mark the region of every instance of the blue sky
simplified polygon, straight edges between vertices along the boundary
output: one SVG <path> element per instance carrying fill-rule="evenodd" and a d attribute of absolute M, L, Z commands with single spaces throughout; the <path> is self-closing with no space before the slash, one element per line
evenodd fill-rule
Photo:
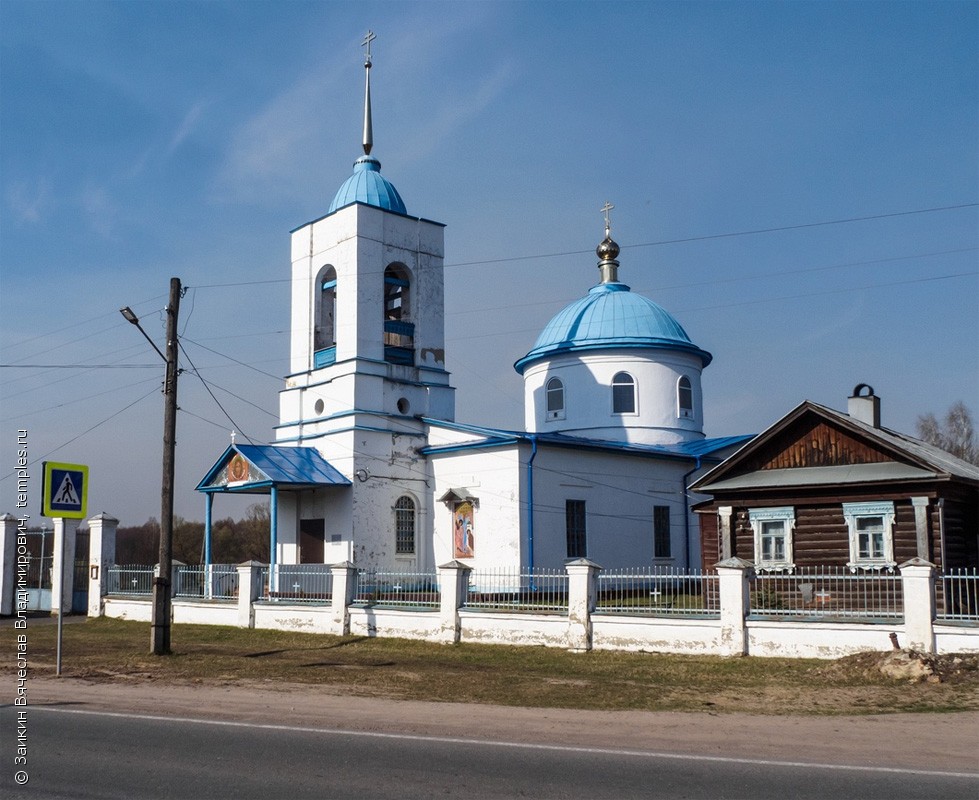
<path fill-rule="evenodd" d="M 90 464 L 90 513 L 105 511 L 132 525 L 159 516 L 162 423 L 161 362 L 117 310 L 128 304 L 162 347 L 164 305 L 171 275 L 190 287 L 180 307 L 184 346 L 178 424 L 176 512 L 200 520 L 205 503 L 192 489 L 228 443 L 232 426 L 259 442 L 273 441 L 282 376 L 288 371 L 289 230 L 324 214 L 360 151 L 363 35 L 374 29 L 374 153 L 413 214 L 446 223 L 447 364 L 457 388 L 457 420 L 515 428 L 522 426 L 522 383 L 512 367 L 553 315 L 595 283 L 602 203 L 613 202 L 613 235 L 622 248 L 620 278 L 676 315 L 696 344 L 715 355 L 704 375 L 706 432 L 714 436 L 760 431 L 807 398 L 839 409 L 856 383 L 870 383 L 882 399 L 883 424 L 912 434 L 917 415 L 963 400 L 979 413 L 977 3 L 718 3 L 26 2 L 3 0 L 0 10 L 0 293 L 0 511 L 15 511 L 16 431 L 27 430 L 30 459 Z M 32 466 L 32 515 L 39 508 L 40 463 Z M 218 516 L 244 510 L 218 503 Z M 193 369 L 210 384 L 222 412 Z"/>

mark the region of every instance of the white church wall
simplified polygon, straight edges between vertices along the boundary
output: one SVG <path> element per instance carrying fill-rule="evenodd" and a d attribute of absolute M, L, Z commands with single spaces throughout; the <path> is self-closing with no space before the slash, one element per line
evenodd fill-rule
<path fill-rule="evenodd" d="M 590 354 L 586 353 L 562 355 L 530 365 L 525 371 L 525 424 L 530 432 L 567 432 L 592 438 L 650 444 L 669 444 L 703 438 L 703 421 L 701 379 L 702 363 L 699 358 L 678 351 L 632 349 Z M 612 414 L 612 378 L 623 370 L 634 378 L 636 386 L 636 412 L 632 414 Z M 564 412 L 556 417 L 548 420 L 545 385 L 553 376 L 564 383 Z M 677 413 L 677 381 L 684 375 L 690 379 L 693 398 L 693 416 L 686 419 Z"/>
<path fill-rule="evenodd" d="M 586 557 L 607 569 L 657 564 L 670 567 L 686 567 L 688 555 L 684 518 L 687 509 L 681 484 L 683 475 L 690 467 L 689 462 L 631 456 L 622 453 L 598 452 L 548 446 L 540 451 L 534 465 L 534 561 L 537 566 L 560 567 L 567 559 L 566 501 L 583 500 L 586 505 Z M 671 555 L 667 558 L 654 558 L 653 508 L 658 505 L 670 508 Z"/>
<path fill-rule="evenodd" d="M 278 545 L 277 562 L 286 564 L 297 563 L 299 559 L 298 544 L 298 509 L 301 495 L 294 492 L 283 491 L 278 493 L 277 503 L 278 507 L 276 536 Z"/>
<path fill-rule="evenodd" d="M 474 513 L 474 558 L 458 559 L 475 569 L 498 569 L 520 565 L 523 504 L 520 498 L 520 459 L 518 447 L 513 446 L 436 455 L 430 458 L 434 482 L 432 495 L 437 500 L 450 490 L 463 489 L 479 501 Z M 440 564 L 454 559 L 453 510 L 444 503 L 435 502 L 433 506 L 433 536 L 435 563 Z"/>

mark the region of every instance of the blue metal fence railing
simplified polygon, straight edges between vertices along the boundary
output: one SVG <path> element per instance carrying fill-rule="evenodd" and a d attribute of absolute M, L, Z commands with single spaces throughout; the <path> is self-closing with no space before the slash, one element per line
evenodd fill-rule
<path fill-rule="evenodd" d="M 259 571 L 260 599 L 268 601 L 278 601 L 292 603 L 317 604 L 328 604 L 332 602 L 333 578 L 330 564 L 280 564 L 273 567 L 262 567 Z"/>
<path fill-rule="evenodd" d="M 759 573 L 752 583 L 750 598 L 750 615 L 756 618 L 781 618 L 848 619 L 867 622 L 903 620 L 903 594 L 902 579 L 899 574 L 886 572 L 855 573 L 844 567 L 826 567 L 806 568 L 798 567 L 791 573 Z"/>
<path fill-rule="evenodd" d="M 392 572 L 372 570 L 358 570 L 356 575 L 353 598 L 353 604 L 358 606 L 408 608 L 434 610 L 439 608 L 440 594 L 437 575 L 433 573 L 401 572 Z"/>
<path fill-rule="evenodd" d="M 107 568 L 107 593 L 121 595 L 151 595 L 154 576 L 154 567 L 145 565 L 113 565 Z"/>
<path fill-rule="evenodd" d="M 936 619 L 944 622 L 979 623 L 979 571 L 975 568 L 965 568 L 961 569 L 951 569 L 936 575 Z"/>
<path fill-rule="evenodd" d="M 236 564 L 212 564 L 210 565 L 177 565 L 173 571 L 174 593 L 175 597 L 221 600 L 232 600 L 238 596 L 238 573 Z"/>
<path fill-rule="evenodd" d="M 651 566 L 642 568 L 607 570 L 599 574 L 596 613 L 665 616 L 715 617 L 720 615 L 719 580 L 716 572 L 704 573 L 698 570 L 681 570 L 673 568 Z"/>
<path fill-rule="evenodd" d="M 537 568 L 532 571 L 502 568 L 493 570 L 475 570 L 470 573 L 468 590 L 463 607 L 497 611 L 559 613 L 568 613 L 568 592 L 569 578 L 566 570 Z"/>

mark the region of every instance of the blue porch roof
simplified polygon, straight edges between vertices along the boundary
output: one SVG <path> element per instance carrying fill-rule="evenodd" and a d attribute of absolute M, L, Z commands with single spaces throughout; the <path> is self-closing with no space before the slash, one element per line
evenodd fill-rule
<path fill-rule="evenodd" d="M 351 482 L 312 447 L 289 447 L 270 445 L 240 445 L 234 444 L 229 446 L 196 487 L 197 492 L 223 492 L 264 493 L 272 486 L 293 489 L 314 488 L 324 486 L 349 486 Z M 229 473 L 229 467 L 237 454 L 247 463 L 248 468 L 241 471 L 241 480 L 234 480 L 238 476 Z"/>

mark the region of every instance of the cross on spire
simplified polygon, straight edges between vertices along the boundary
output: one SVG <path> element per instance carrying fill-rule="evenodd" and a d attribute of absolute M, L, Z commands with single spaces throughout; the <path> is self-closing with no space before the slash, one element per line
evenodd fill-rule
<path fill-rule="evenodd" d="M 371 64 L 371 44 L 377 37 L 370 29 L 364 39 L 361 46 L 366 46 L 365 66 L 369 67 Z"/>
<path fill-rule="evenodd" d="M 607 201 L 600 210 L 603 212 L 605 221 L 605 232 L 606 236 L 610 236 L 610 217 L 609 213 L 614 207 L 614 205 Z"/>

